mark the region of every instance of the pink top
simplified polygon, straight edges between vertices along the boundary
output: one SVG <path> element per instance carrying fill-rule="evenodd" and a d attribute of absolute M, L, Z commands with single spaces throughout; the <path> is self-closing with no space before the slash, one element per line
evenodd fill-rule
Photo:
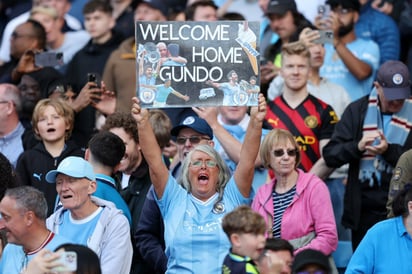
<path fill-rule="evenodd" d="M 328 256 L 337 249 L 338 239 L 335 220 L 330 195 L 327 186 L 321 179 L 314 175 L 298 169 L 298 177 L 296 187 L 296 193 L 292 202 L 283 214 L 281 225 L 281 239 L 290 240 L 302 237 L 312 232 L 316 234 L 315 238 L 308 244 L 295 250 L 295 254 L 305 249 L 311 248 L 322 252 Z M 272 192 L 276 180 L 274 178 L 271 182 L 260 187 L 252 203 L 252 208 L 264 217 L 268 226 L 271 235 L 274 211 L 273 206 Z"/>

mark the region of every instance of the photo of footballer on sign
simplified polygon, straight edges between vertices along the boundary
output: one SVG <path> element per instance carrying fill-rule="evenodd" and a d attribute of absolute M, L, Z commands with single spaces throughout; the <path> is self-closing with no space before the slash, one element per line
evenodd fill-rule
<path fill-rule="evenodd" d="M 223 106 L 257 105 L 257 98 L 260 91 L 259 78 L 259 30 L 260 26 L 259 22 L 238 21 L 197 22 L 172 22 L 136 22 L 136 49 L 137 89 L 136 94 L 144 107 L 152 108 L 199 106 Z"/>

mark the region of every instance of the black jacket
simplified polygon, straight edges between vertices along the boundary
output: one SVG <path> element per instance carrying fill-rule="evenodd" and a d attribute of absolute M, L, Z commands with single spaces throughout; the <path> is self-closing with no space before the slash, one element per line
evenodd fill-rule
<path fill-rule="evenodd" d="M 123 36 L 117 33 L 113 33 L 113 37 L 103 44 L 95 44 L 91 40 L 80 50 L 74 55 L 72 59 L 68 65 L 66 73 L 68 83 L 70 84 L 75 92 L 80 92 L 81 88 L 87 83 L 87 73 L 94 73 L 98 76 L 97 80 L 100 81 L 103 73 L 104 67 L 110 55 L 120 44 L 124 40 Z"/>
<path fill-rule="evenodd" d="M 359 174 L 359 164 L 363 153 L 358 148 L 358 144 L 362 137 L 363 133 L 362 129 L 368 106 L 369 95 L 361 98 L 351 103 L 345 110 L 340 121 L 336 124 L 334 132 L 329 142 L 323 149 L 323 156 L 328 166 L 337 168 L 349 162 L 348 181 L 346 187 L 344 202 L 344 210 L 342 220 L 342 224 L 346 227 L 353 229 L 357 229 L 359 224 L 361 212 L 371 210 L 386 215 L 386 204 L 390 180 L 393 172 L 387 173 L 383 172 L 380 184 L 376 184 L 371 188 L 365 184 L 361 184 L 358 178 Z M 382 155 L 386 162 L 395 167 L 400 155 L 407 150 L 412 147 L 412 130 L 408 136 L 403 146 L 396 144 L 389 144 L 387 151 Z M 373 199 L 376 203 L 365 208 L 365 201 Z"/>

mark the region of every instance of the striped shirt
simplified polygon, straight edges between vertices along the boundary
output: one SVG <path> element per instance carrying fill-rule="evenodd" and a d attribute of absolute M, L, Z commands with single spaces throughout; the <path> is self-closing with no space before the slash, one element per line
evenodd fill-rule
<path fill-rule="evenodd" d="M 291 203 L 296 192 L 296 184 L 295 186 L 285 193 L 280 194 L 273 190 L 272 194 L 273 202 L 274 214 L 272 232 L 273 230 L 273 237 L 276 238 L 280 238 L 281 236 L 281 225 L 282 217 L 286 209 Z"/>

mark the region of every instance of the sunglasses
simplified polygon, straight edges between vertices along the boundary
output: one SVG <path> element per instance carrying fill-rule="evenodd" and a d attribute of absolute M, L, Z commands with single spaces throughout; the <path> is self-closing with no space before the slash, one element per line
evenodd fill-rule
<path fill-rule="evenodd" d="M 201 140 L 210 140 L 210 138 L 199 136 L 192 136 L 188 137 L 177 137 L 176 139 L 176 143 L 180 145 L 182 145 L 186 143 L 186 140 L 189 140 L 191 144 L 196 144 L 200 143 Z"/>
<path fill-rule="evenodd" d="M 217 166 L 217 162 L 216 162 L 212 160 L 200 161 L 202 160 L 195 160 L 197 161 L 193 161 L 189 164 L 193 167 L 196 168 L 200 168 L 204 165 L 208 168 L 213 168 Z"/>
<path fill-rule="evenodd" d="M 289 156 L 291 157 L 295 157 L 297 154 L 298 150 L 296 149 L 291 149 L 285 150 L 281 149 L 277 149 L 273 151 L 274 156 L 277 157 L 282 157 L 285 153 Z"/>

